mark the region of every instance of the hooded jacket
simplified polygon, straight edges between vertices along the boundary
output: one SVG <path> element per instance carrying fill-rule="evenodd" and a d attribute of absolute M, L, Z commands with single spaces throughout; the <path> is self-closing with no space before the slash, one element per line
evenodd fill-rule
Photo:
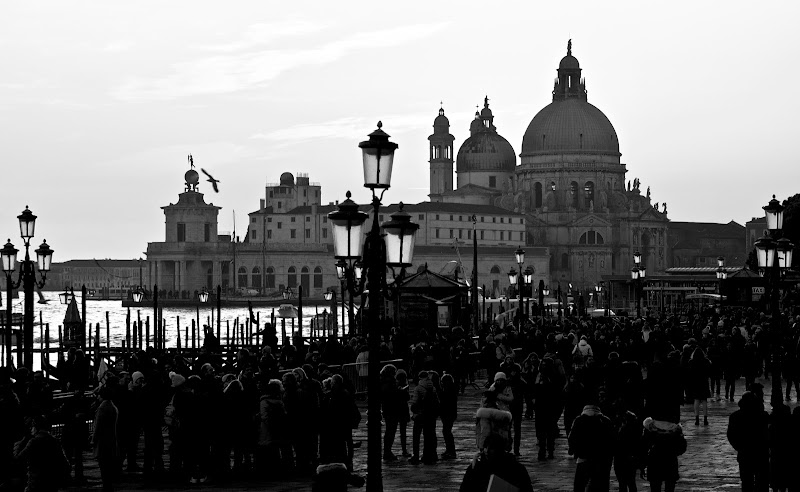
<path fill-rule="evenodd" d="M 601 412 L 599 407 L 592 405 L 586 405 L 581 414 L 575 419 L 568 437 L 569 444 L 579 462 L 601 459 L 611 461 L 613 454 L 613 447 L 615 439 L 615 431 L 611 420 Z"/>

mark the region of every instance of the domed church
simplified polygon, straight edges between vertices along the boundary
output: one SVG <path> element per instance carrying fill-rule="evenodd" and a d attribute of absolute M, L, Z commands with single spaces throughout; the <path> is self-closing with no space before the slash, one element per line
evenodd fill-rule
<path fill-rule="evenodd" d="M 450 134 L 449 121 L 441 108 L 434 122 L 434 132 L 430 137 L 430 197 L 432 201 L 493 205 L 526 215 L 527 245 L 549 247 L 551 284 L 564 281 L 581 290 L 593 288 L 604 276 L 628 275 L 633 265 L 632 254 L 638 250 L 649 273 L 662 273 L 667 267 L 667 210 L 651 203 L 650 188 L 643 195 L 638 178 L 626 181 L 627 167 L 621 160 L 619 140 L 613 125 L 602 111 L 588 102 L 586 86 L 578 60 L 573 56 L 570 40 L 565 57 L 560 61 L 550 103 L 535 115 L 525 131 L 517 164 L 516 154 L 510 143 L 497 132 L 488 98 L 484 99 L 484 107 L 470 124 L 470 136 L 464 141 L 456 154 L 452 151 L 455 138 Z M 458 186 L 453 190 L 453 155 Z"/>

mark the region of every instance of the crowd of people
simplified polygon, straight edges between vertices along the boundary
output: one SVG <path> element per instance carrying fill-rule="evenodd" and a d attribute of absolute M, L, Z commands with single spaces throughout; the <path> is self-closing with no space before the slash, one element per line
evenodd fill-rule
<path fill-rule="evenodd" d="M 550 460 L 559 442 L 576 461 L 575 490 L 608 490 L 612 469 L 622 491 L 636 491 L 637 476 L 647 478 L 653 490 L 673 490 L 679 478 L 678 458 L 687 448 L 680 420 L 681 405 L 693 403 L 695 425 L 707 425 L 708 398 L 739 400 L 739 410 L 731 415 L 727 435 L 738 456 L 744 490 L 764 490 L 765 483 L 779 490 L 798 486 L 789 464 L 799 456 L 792 445 L 800 436 L 800 414 L 783 404 L 784 388 L 771 399 L 772 412 L 767 415 L 758 376 L 783 379 L 787 401 L 800 376 L 797 323 L 786 316 L 781 326 L 754 310 L 709 311 L 684 317 L 667 316 L 632 319 L 553 317 L 527 320 L 521 327 L 486 324 L 475 335 L 462 330 L 409 332 L 384 325 L 379 360 L 386 361 L 380 374 L 384 461 L 406 460 L 413 467 L 458 457 L 453 432 L 459 398 L 469 386 L 481 387 L 481 403 L 475 414 L 477 453 L 466 474 L 462 490 L 485 490 L 493 474 L 523 490 L 530 490 L 530 477 L 518 461 L 523 439 L 537 439 L 538 461 Z M 94 367 L 80 350 L 71 349 L 55 367 L 47 366 L 51 379 L 24 369 L 0 373 L 0 441 L 0 484 L 8 490 L 27 481 L 29 490 L 53 490 L 67 481 L 82 483 L 84 451 L 90 443 L 106 490 L 111 490 L 123 470 L 147 480 L 223 484 L 245 479 L 275 480 L 290 476 L 331 473 L 353 486 L 364 482 L 353 470 L 354 431 L 362 421 L 354 390 L 365 374 L 366 365 L 353 372 L 342 367 L 371 357 L 362 338 L 316 340 L 307 345 L 267 341 L 257 353 L 244 348 L 223 358 L 219 343 L 209 329 L 202 352 L 193 361 L 174 351 L 159 352 L 151 348 L 118 358 L 111 367 Z M 534 436 L 523 436 L 523 420 L 533 420 Z M 65 472 L 44 473 L 57 457 Z M 59 424 L 58 440 L 52 437 L 50 422 Z M 15 459 L 26 463 L 27 468 L 14 467 Z"/>

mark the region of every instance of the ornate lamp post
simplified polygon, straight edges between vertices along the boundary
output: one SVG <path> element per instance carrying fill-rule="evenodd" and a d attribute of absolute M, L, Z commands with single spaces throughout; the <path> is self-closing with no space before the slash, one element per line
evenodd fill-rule
<path fill-rule="evenodd" d="M 533 295 L 533 285 L 532 283 L 535 270 L 532 266 L 528 266 L 525 270 L 522 276 L 524 280 L 524 285 L 527 285 L 530 290 L 526 303 L 526 315 L 530 318 L 530 299 Z"/>
<path fill-rule="evenodd" d="M 723 256 L 719 256 L 717 259 L 718 266 L 716 272 L 716 277 L 718 281 L 717 288 L 717 292 L 720 298 L 719 304 L 722 305 L 722 290 L 721 288 L 723 280 L 727 279 L 727 272 L 725 269 L 725 259 Z"/>
<path fill-rule="evenodd" d="M 634 266 L 631 270 L 631 278 L 635 281 L 637 318 L 641 318 L 641 285 L 642 281 L 646 276 L 646 268 L 641 265 L 641 255 L 638 251 L 633 254 Z"/>
<path fill-rule="evenodd" d="M 542 291 L 543 298 L 545 298 L 549 297 L 550 293 L 549 286 L 545 285 Z M 550 313 L 550 306 L 545 306 L 543 302 L 543 304 L 541 307 L 542 311 L 542 318 L 543 320 L 544 312 L 547 311 L 549 317 Z"/>
<path fill-rule="evenodd" d="M 783 340 L 783 330 L 779 304 L 780 279 L 783 273 L 792 267 L 793 245 L 787 238 L 779 238 L 782 232 L 784 207 L 773 196 L 768 205 L 763 207 L 766 217 L 766 222 L 769 233 L 755 243 L 760 275 L 767 277 L 768 284 L 770 288 L 769 297 L 771 308 L 771 317 L 770 328 L 773 346 L 773 398 L 782 396 L 782 385 L 780 377 L 781 351 Z"/>
<path fill-rule="evenodd" d="M 516 285 L 518 289 L 519 307 L 517 315 L 517 327 L 521 328 L 524 320 L 523 299 L 523 290 L 526 279 L 524 278 L 523 267 L 525 256 L 525 252 L 521 246 L 515 251 L 515 260 L 519 267 L 519 276 L 515 280 L 511 282 L 511 285 Z M 511 281 L 510 273 L 509 275 L 509 280 Z"/>
<path fill-rule="evenodd" d="M 27 208 L 18 216 L 20 235 L 25 245 L 25 258 L 20 264 L 18 279 L 13 282 L 12 275 L 16 268 L 16 255 L 18 251 L 9 240 L 0 252 L 2 260 L 2 267 L 7 279 L 7 294 L 8 298 L 6 315 L 7 321 L 6 336 L 7 358 L 7 367 L 11 367 L 12 361 L 11 331 L 12 327 L 11 292 L 16 288 L 22 286 L 24 294 L 23 337 L 23 366 L 33 371 L 33 328 L 34 310 L 33 303 L 34 287 L 43 288 L 46 281 L 46 274 L 50 270 L 53 252 L 45 241 L 35 250 L 36 256 L 36 263 L 32 261 L 29 253 L 30 241 L 34 236 L 36 216 Z M 36 268 L 42 277 L 40 281 L 36 279 Z"/>
<path fill-rule="evenodd" d="M 381 341 L 381 329 L 379 316 L 381 297 L 393 297 L 395 284 L 405 276 L 405 268 L 411 265 L 416 232 L 420 225 L 411 222 L 409 214 L 403 211 L 402 201 L 399 210 L 391 215 L 391 220 L 379 225 L 379 212 L 384 192 L 390 185 L 394 153 L 398 147 L 381 128 L 382 124 L 378 121 L 378 129 L 369 135 L 369 140 L 360 143 L 363 160 L 364 186 L 372 191 L 373 221 L 362 248 L 363 227 L 368 217 L 367 213 L 358 210 L 358 205 L 350 199 L 350 192 L 347 193 L 347 199 L 340 203 L 337 210 L 328 214 L 333 227 L 334 246 L 337 270 L 351 296 L 368 294 L 368 315 L 366 327 L 368 338 L 368 411 L 371 416 L 380 415 L 380 363 L 378 355 Z M 379 418 L 369 418 L 368 423 L 368 434 L 367 491 L 377 492 L 383 490 L 382 474 L 381 423 Z M 392 285 L 386 283 L 386 267 L 401 268 Z M 381 190 L 379 196 L 375 190 Z M 363 267 L 361 262 L 363 249 Z M 381 227 L 386 234 L 381 234 Z"/>
<path fill-rule="evenodd" d="M 333 320 L 332 324 L 334 328 L 336 336 L 338 337 L 338 330 L 337 326 L 338 322 L 337 309 L 337 292 L 334 290 L 328 290 L 323 294 L 324 300 L 330 303 L 331 313 Z M 328 328 L 326 325 L 326 329 Z"/>

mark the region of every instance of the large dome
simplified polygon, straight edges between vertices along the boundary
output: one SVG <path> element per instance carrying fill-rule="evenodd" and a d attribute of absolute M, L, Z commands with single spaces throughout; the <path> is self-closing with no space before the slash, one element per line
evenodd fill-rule
<path fill-rule="evenodd" d="M 464 141 L 458 152 L 456 163 L 457 172 L 488 171 L 514 172 L 516 164 L 516 154 L 510 143 L 500 135 L 492 131 L 479 131 Z"/>
<path fill-rule="evenodd" d="M 581 98 L 570 98 L 561 100 L 556 100 L 544 108 L 535 115 L 524 134 L 521 155 L 564 153 L 587 153 L 619 156 L 619 143 L 614 127 L 606 116 L 596 107 Z"/>

